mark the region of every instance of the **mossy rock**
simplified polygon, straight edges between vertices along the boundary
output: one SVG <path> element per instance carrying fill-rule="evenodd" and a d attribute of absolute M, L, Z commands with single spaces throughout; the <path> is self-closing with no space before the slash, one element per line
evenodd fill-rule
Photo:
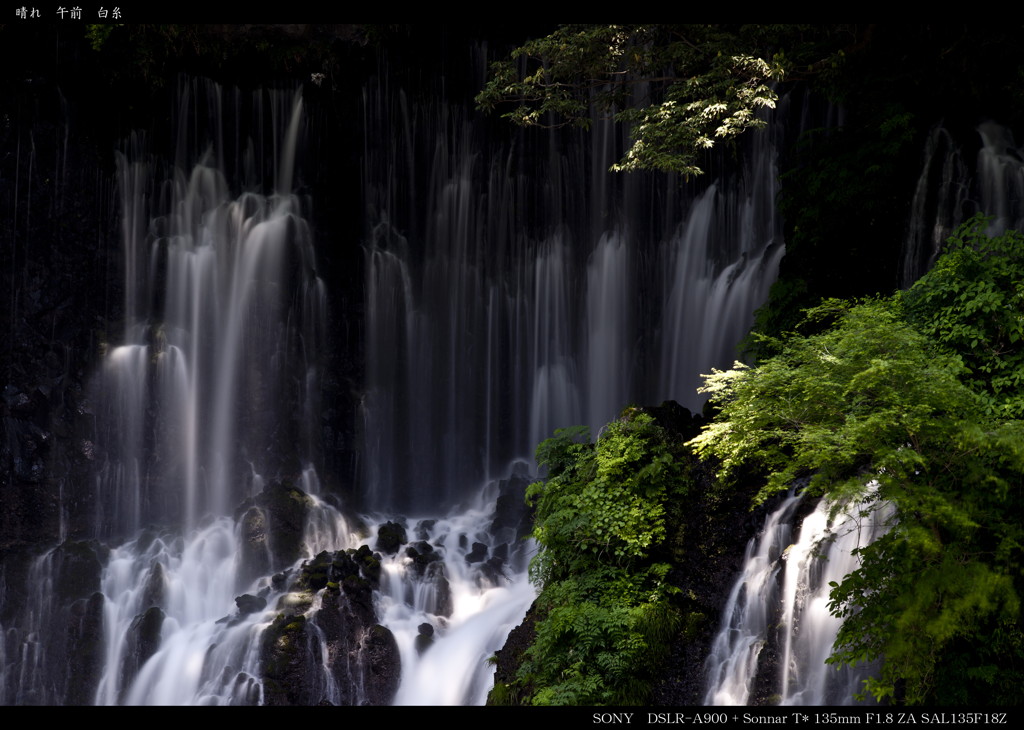
<path fill-rule="evenodd" d="M 249 568 L 256 570 L 268 550 L 271 557 L 270 569 L 286 566 L 294 563 L 301 555 L 306 516 L 315 503 L 311 498 L 288 481 L 272 479 L 255 498 L 244 501 L 236 511 L 236 519 L 242 520 L 246 542 L 246 557 L 255 563 Z"/>
<path fill-rule="evenodd" d="M 375 586 L 379 585 L 382 567 L 380 561 L 381 557 L 379 553 L 373 553 L 367 544 L 359 546 L 358 550 L 350 551 L 350 556 L 359 567 L 362 574 Z"/>
<path fill-rule="evenodd" d="M 377 549 L 386 554 L 392 555 L 398 552 L 399 548 L 407 542 L 407 534 L 404 526 L 395 522 L 389 521 L 378 528 L 377 542 L 376 545 Z"/>
<path fill-rule="evenodd" d="M 264 574 L 271 569 L 271 556 L 269 540 L 269 529 L 267 517 L 265 511 L 260 507 L 253 505 L 245 511 L 240 521 L 241 529 L 241 551 L 242 571 L 243 575 L 253 577 Z"/>
<path fill-rule="evenodd" d="M 273 705 L 289 705 L 300 704 L 302 699 L 301 690 L 305 662 L 306 636 L 306 616 L 289 616 L 281 613 L 264 632 L 261 643 L 261 660 L 266 703 Z"/>
<path fill-rule="evenodd" d="M 376 624 L 368 629 L 363 642 L 362 659 L 366 670 L 365 679 L 366 701 L 372 705 L 383 705 L 390 704 L 398 687 L 401 671 L 401 661 L 397 643 L 391 631 L 382 625 Z"/>
<path fill-rule="evenodd" d="M 301 577 L 300 579 L 305 587 L 314 592 L 316 592 L 327 586 L 332 570 L 333 554 L 323 551 L 310 561 L 306 561 L 303 565 Z"/>
<path fill-rule="evenodd" d="M 303 614 L 311 608 L 314 596 L 310 591 L 300 590 L 287 593 L 281 596 L 278 601 L 277 608 L 285 617 Z"/>

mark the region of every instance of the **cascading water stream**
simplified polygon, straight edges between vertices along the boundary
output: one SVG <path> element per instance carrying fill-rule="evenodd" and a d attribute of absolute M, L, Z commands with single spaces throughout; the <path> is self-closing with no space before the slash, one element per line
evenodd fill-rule
<path fill-rule="evenodd" d="M 700 373 L 728 365 L 775 276 L 783 251 L 776 156 L 793 130 L 790 100 L 782 100 L 767 129 L 744 135 L 734 165 L 709 158 L 707 184 L 683 183 L 669 176 L 606 173 L 627 144 L 621 130 L 599 120 L 588 137 L 570 132 L 511 132 L 477 117 L 464 90 L 481 88 L 487 53 L 445 57 L 443 72 L 390 73 L 385 48 L 375 51 L 381 75 L 350 96 L 347 80 L 306 92 L 229 89 L 201 80 L 181 80 L 171 125 L 133 134 L 116 158 L 122 244 L 124 322 L 94 327 L 102 345 L 92 394 L 77 414 L 57 414 L 59 393 L 12 389 L 4 416 L 24 511 L 37 499 L 56 500 L 57 526 L 13 516 L 61 542 L 33 562 L 4 559 L 0 575 L 0 702 L 22 704 L 480 703 L 488 689 L 490 656 L 531 601 L 523 517 L 515 511 L 531 471 L 518 465 L 556 428 L 583 423 L 595 431 L 629 403 L 654 404 L 669 397 L 697 410 Z M 813 589 L 851 568 L 838 554 L 855 531 L 832 524 L 821 510 L 804 520 L 797 545 L 785 533 L 799 502 L 793 497 L 748 552 L 748 574 L 735 587 L 709 672 L 717 677 L 708 701 L 748 702 L 766 670 L 757 662 L 767 644 L 775 651 L 780 702 L 825 703 L 846 699 L 856 687 L 857 674 L 826 679 L 822 653 L 835 629 Z M 978 127 L 979 155 L 966 155 L 950 131 L 935 130 L 918 186 L 901 274 L 906 287 L 929 265 L 947 234 L 976 209 L 994 215 L 991 232 L 1022 225 L 1022 154 L 1007 129 L 989 122 Z M 36 325 L 57 341 L 66 303 L 23 323 L 26 297 L 56 285 L 29 279 L 68 268 L 44 265 L 38 220 L 51 215 L 64 229 L 75 222 L 74 97 L 60 99 L 62 122 L 53 129 L 35 124 L 14 146 L 9 308 L 11 341 Z M 326 160 L 360 159 L 365 217 L 333 225 L 308 193 L 308 151 L 345 136 L 311 121 L 339 116 L 362 125 L 363 140 Z M 364 337 L 362 350 L 345 355 L 345 375 L 325 377 L 329 336 L 346 327 Z M 354 484 L 327 469 L 332 449 L 361 466 Z M 363 285 L 342 293 L 333 287 L 343 267 L 359 268 Z M 67 319 L 77 327 L 107 305 L 97 284 L 88 314 Z M 75 471 L 64 469 L 65 443 L 82 436 Z M 347 229 L 350 240 L 314 240 L 313 231 Z M 41 104 L 42 77 L 25 76 L 34 104 Z M 398 524 L 406 535 L 385 550 L 381 536 Z M 344 317 L 331 309 L 343 295 L 356 302 Z M 338 494 L 373 513 L 358 518 Z M 336 113 L 306 116 L 321 100 Z M 4 117 L 5 135 L 23 120 Z M 36 545 L 20 533 L 7 544 Z M 78 385 L 68 365 L 59 377 Z M 96 434 L 77 423 L 95 418 Z M 93 464 L 93 481 L 77 480 Z M 814 557 L 827 544 L 829 562 Z"/>
<path fill-rule="evenodd" d="M 851 704 L 855 693 L 861 692 L 867 668 L 831 667 L 825 665 L 842 622 L 828 610 L 830 586 L 860 566 L 854 550 L 870 544 L 888 529 L 895 514 L 891 506 L 874 503 L 871 489 L 862 502 L 852 503 L 830 517 L 831 506 L 822 499 L 813 512 L 802 519 L 795 542 L 791 537 L 796 515 L 804 497 L 791 494 L 767 516 L 762 532 L 748 543 L 744 569 L 730 592 L 720 628 L 707 661 L 708 682 L 704 702 L 709 705 L 743 705 L 752 703 L 758 678 L 769 674 L 768 683 L 771 705 L 824 705 Z"/>
<path fill-rule="evenodd" d="M 315 257 L 302 201 L 290 192 L 296 148 L 303 119 L 301 98 L 273 93 L 271 103 L 288 125 L 277 133 L 284 150 L 275 176 L 282 187 L 272 197 L 246 192 L 232 200 L 225 175 L 207 152 L 187 176 L 180 164 L 165 184 L 152 179 L 156 166 L 134 149 L 119 157 L 127 268 L 126 308 L 129 318 L 126 344 L 111 349 L 104 364 L 100 388 L 113 407 L 106 418 L 108 461 L 99 479 L 99 535 L 139 535 L 112 551 L 102 575 L 106 648 L 96 701 L 103 704 L 253 703 L 261 700 L 259 636 L 269 619 L 259 610 L 227 617 L 238 593 L 262 594 L 272 608 L 282 591 L 271 588 L 269 577 L 246 578 L 243 524 L 226 516 L 244 499 L 258 495 L 266 470 L 283 468 L 280 441 L 294 444 L 292 459 L 305 460 L 310 449 L 288 411 L 309 414 L 309 373 L 316 379 L 316 346 L 322 339 L 325 287 L 316 276 Z M 223 91 L 209 84 L 183 92 L 182 115 L 204 102 L 219 108 Z M 167 531 L 139 530 L 151 523 L 181 527 Z M 316 479 L 307 465 L 302 481 L 307 488 Z M 351 546 L 348 534 L 335 541 L 335 548 Z M 333 512 L 333 508 L 318 502 L 312 512 Z M 156 189 L 167 207 L 146 195 Z"/>
<path fill-rule="evenodd" d="M 371 505 L 421 511 L 435 501 L 456 505 L 467 487 L 501 474 L 510 461 L 525 457 L 557 428 L 586 423 L 594 433 L 631 402 L 654 403 L 671 398 L 692 409 L 700 409 L 699 374 L 730 364 L 777 272 L 784 249 L 775 201 L 778 190 L 776 156 L 786 131 L 780 123 L 751 138 L 742 168 L 695 192 L 666 176 L 611 176 L 604 172 L 620 133 L 604 122 L 594 131 L 590 152 L 576 139 L 559 146 L 531 136 L 506 146 L 479 137 L 479 123 L 459 106 L 431 98 L 416 104 L 380 82 L 367 88 L 369 118 L 367 197 L 372 233 L 366 243 L 367 381 L 364 418 L 368 455 L 367 498 Z M 789 102 L 783 100 L 777 113 L 785 118 Z"/>
<path fill-rule="evenodd" d="M 922 169 L 915 189 L 900 269 L 900 287 L 908 288 L 933 265 L 948 237 L 972 215 L 979 212 L 992 217 L 986 234 L 995 236 L 1011 229 L 1020 230 L 1024 225 L 1024 209 L 1020 202 L 1024 197 L 1024 152 L 1017 146 L 1010 129 L 991 121 L 980 124 L 976 130 L 980 144 L 973 167 L 969 169 L 967 156 L 961 145 L 946 128 L 940 125 L 932 130 L 926 144 Z"/>
<path fill-rule="evenodd" d="M 643 254 L 645 236 L 630 230 L 629 202 L 648 194 L 630 185 L 618 193 L 596 176 L 558 175 L 535 237 L 521 225 L 529 181 L 507 174 L 512 159 L 485 158 L 470 144 L 475 127 L 455 108 L 403 106 L 404 114 L 436 119 L 437 134 L 402 132 L 400 140 L 436 139 L 424 167 L 406 171 L 412 180 L 426 174 L 428 197 L 415 202 L 426 218 L 400 230 L 382 208 L 366 249 L 367 387 L 365 402 L 368 502 L 384 516 L 366 520 L 372 533 L 399 509 L 430 517 L 399 518 L 416 536 L 384 554 L 373 612 L 393 638 L 402 672 L 395 703 L 482 703 L 490 682 L 486 661 L 532 600 L 524 556 L 511 527 L 494 528 L 494 501 L 474 494 L 555 428 L 585 421 L 597 428 L 632 399 L 675 397 L 698 406 L 689 394 L 697 371 L 725 363 L 775 274 L 782 251 L 774 209 L 776 129 L 755 142 L 750 164 L 736 180 L 722 180 L 698 194 L 683 222 L 666 217 L 655 226 L 666 234 L 653 261 Z M 110 421 L 133 435 L 113 456 L 99 486 L 118 507 L 118 524 L 100 526 L 100 534 L 134 533 L 149 522 L 177 515 L 186 532 L 128 542 L 113 553 L 103 578 L 109 641 L 97 701 L 113 703 L 276 703 L 278 682 L 300 682 L 302 702 L 360 703 L 388 698 L 366 683 L 370 635 L 353 638 L 337 625 L 334 588 L 291 587 L 269 576 L 272 568 L 305 575 L 302 560 L 358 546 L 334 509 L 319 500 L 302 427 L 286 414 L 315 412 L 316 348 L 325 307 L 302 200 L 280 188 L 275 196 L 246 193 L 232 201 L 227 178 L 209 157 L 188 175 L 176 174 L 166 214 L 125 199 L 131 219 L 156 221 L 125 240 L 151 252 L 130 254 L 142 283 L 128 305 L 138 312 L 126 344 L 112 351 L 104 371 L 119 412 Z M 258 499 L 265 478 L 297 462 L 303 466 L 304 491 L 316 500 L 304 519 L 324 529 L 306 530 L 298 557 L 290 566 L 248 554 L 249 519 L 203 518 L 228 513 L 239 501 Z M 266 655 L 266 635 L 301 643 L 309 666 L 302 678 L 279 677 Z M 369 199 L 417 155 L 393 146 L 395 156 L 368 165 Z M 155 186 L 127 159 L 121 163 L 126 189 L 149 190 Z M 279 140 L 291 150 L 302 113 L 283 113 L 278 103 L 274 117 L 292 121 Z M 584 168 L 584 157 L 550 157 L 549 170 Z M 266 609 L 232 610 L 237 594 L 265 599 Z M 300 453 L 283 457 L 275 447 L 283 428 Z M 578 216 L 575 205 L 621 211 L 612 217 Z M 146 646 L 147 617 L 162 628 L 158 645 Z M 636 332 L 659 332 L 662 339 L 639 342 Z M 663 353 L 648 362 L 636 348 Z M 294 178 L 289 169 L 272 176 L 279 182 Z M 669 272 L 651 283 L 647 270 Z M 281 626 L 278 610 L 295 621 Z"/>
<path fill-rule="evenodd" d="M 52 550 L 36 562 L 35 599 L 12 640 L 22 650 L 15 682 L 17 702 L 127 704 L 377 704 L 395 699 L 400 665 L 406 668 L 399 702 L 481 703 L 492 671 L 486 662 L 532 601 L 518 519 L 499 516 L 497 481 L 453 515 L 419 520 L 417 540 L 377 556 L 354 552 L 360 540 L 337 509 L 321 499 L 312 440 L 318 430 L 321 359 L 327 310 L 325 285 L 318 277 L 306 201 L 291 190 L 305 120 L 299 95 L 260 91 L 248 99 L 207 82 L 187 82 L 182 89 L 179 129 L 203 130 L 190 115 L 214 119 L 213 146 L 179 136 L 176 164 L 165 175 L 139 135 L 119 157 L 126 285 L 124 343 L 108 349 L 96 382 L 103 464 L 97 472 L 95 534 L 118 545 L 83 547 L 84 560 L 100 560 L 99 591 L 92 594 L 74 651 L 81 651 L 92 634 L 100 637 L 78 676 L 53 680 L 65 663 L 46 634 L 63 635 L 68 609 L 52 588 L 69 547 Z M 233 179 L 224 172 L 232 165 L 219 145 L 243 133 L 218 116 L 223 108 L 244 109 L 251 105 L 256 130 L 269 114 L 280 163 L 269 176 L 258 173 L 254 152 L 268 146 L 265 140 L 245 144 Z M 278 182 L 274 195 L 229 192 L 241 180 L 254 189 L 265 176 Z M 432 566 L 423 571 L 411 556 L 429 553 Z M 515 471 L 515 498 L 520 501 L 526 477 Z M 430 652 L 415 638 L 431 626 Z M 369 517 L 359 531 L 379 528 Z"/>
<path fill-rule="evenodd" d="M 673 179 L 646 176 L 610 177 L 605 172 L 620 141 L 610 125 L 599 124 L 587 154 L 574 142 L 561 146 L 524 138 L 507 147 L 478 137 L 478 124 L 462 107 L 433 98 L 416 102 L 383 83 L 367 88 L 366 191 L 371 232 L 365 245 L 367 388 L 362 410 L 367 448 L 366 499 L 373 508 L 423 514 L 440 504 L 473 503 L 465 488 L 489 481 L 558 428 L 585 423 L 595 432 L 630 402 L 658 402 L 669 397 L 699 409 L 699 373 L 727 365 L 775 277 L 784 250 L 775 202 L 778 189 L 776 156 L 785 132 L 782 123 L 751 139 L 743 168 L 693 193 Z M 395 631 L 402 656 L 403 678 L 396 703 L 482 702 L 486 689 L 477 679 L 438 686 L 434 677 L 487 656 L 478 646 L 499 633 L 490 624 L 491 605 L 512 623 L 530 601 L 524 566 L 505 565 L 515 575 L 505 595 L 472 617 L 433 617 L 430 591 L 409 593 L 410 558 L 389 561 L 382 593 L 383 622 Z M 466 583 L 464 561 L 450 562 L 468 549 L 431 530 L 429 542 L 444 553 L 453 595 Z M 448 642 L 419 653 L 426 640 L 416 629 L 424 623 L 448 630 Z M 460 506 L 447 520 L 471 532 L 473 511 Z"/>
<path fill-rule="evenodd" d="M 385 563 L 378 607 L 383 621 L 395 634 L 404 675 L 393 703 L 404 705 L 483 705 L 492 684 L 493 670 L 486 661 L 503 643 L 510 630 L 521 621 L 535 595 L 526 577 L 527 544 L 497 541 L 489 528 L 493 498 L 484 495 L 476 507 L 442 519 L 408 520 L 415 525 L 413 548 L 420 553 L 415 557 L 400 553 Z"/>
<path fill-rule="evenodd" d="M 802 522 L 796 543 L 789 537 L 801 498 L 790 496 L 768 518 L 760 535 L 748 543 L 744 569 L 731 590 L 707 663 L 706 704 L 743 705 L 755 700 L 794 705 L 849 704 L 862 689 L 862 681 L 871 668 L 836 668 L 825 665 L 841 622 L 828 611 L 828 586 L 858 567 L 852 550 L 865 546 L 885 532 L 894 515 L 891 505 L 853 506 L 838 516 L 840 521 L 829 520 L 829 506 L 821 502 Z M 916 186 L 900 270 L 901 286 L 908 287 L 932 266 L 948 236 L 971 214 L 982 211 L 992 217 L 988 235 L 999 234 L 1024 222 L 1018 201 L 1022 199 L 1024 171 L 1021 154 L 1009 130 L 991 121 L 977 127 L 980 143 L 975 164 L 969 169 L 960 145 L 945 127 L 935 127 L 926 144 L 923 167 Z"/>
<path fill-rule="evenodd" d="M 108 630 L 104 673 L 97 692 L 97 704 L 225 704 L 234 701 L 252 702 L 258 698 L 258 655 L 253 650 L 258 627 L 247 619 L 233 624 L 217 623 L 234 601 L 236 581 L 236 559 L 239 549 L 234 523 L 221 517 L 205 527 L 183 537 L 146 535 L 114 549 L 104 572 L 102 589 L 108 600 L 104 618 Z M 139 645 L 158 641 L 158 648 Z M 235 668 L 224 678 L 227 667 Z"/>
<path fill-rule="evenodd" d="M 769 515 L 759 536 L 749 541 L 745 553 L 743 574 L 733 585 L 723 613 L 722 626 L 714 641 L 707 661 L 709 681 L 703 704 L 745 705 L 749 698 L 753 679 L 757 672 L 758 662 L 768 634 L 772 608 L 777 604 L 779 591 L 777 580 L 782 554 L 791 543 L 792 517 L 802 498 L 791 494 L 784 502 Z"/>

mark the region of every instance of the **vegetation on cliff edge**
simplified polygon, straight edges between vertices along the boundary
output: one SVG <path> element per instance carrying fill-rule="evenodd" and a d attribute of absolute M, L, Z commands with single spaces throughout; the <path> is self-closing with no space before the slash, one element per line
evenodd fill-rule
<path fill-rule="evenodd" d="M 537 509 L 534 536 L 541 548 L 531 565 L 531 577 L 540 587 L 536 636 L 512 685 L 498 688 L 501 700 L 533 705 L 642 704 L 649 700 L 659 666 L 683 617 L 670 598 L 677 590 L 666 579 L 670 567 L 666 552 L 666 503 L 684 499 L 690 489 L 681 440 L 673 438 L 646 413 L 628 408 L 619 420 L 609 423 L 596 443 L 590 443 L 586 428 L 561 429 L 537 448 L 538 463 L 548 469 L 547 479 L 532 484 L 526 495 Z"/>
<path fill-rule="evenodd" d="M 992 239 L 984 234 L 985 220 L 976 218 L 957 231 L 936 267 L 906 293 L 855 302 L 832 300 L 806 312 L 802 332 L 792 332 L 773 345 L 779 354 L 750 369 L 738 362 L 733 370 L 707 375 L 705 390 L 721 413 L 691 444 L 703 455 L 720 460 L 720 478 L 727 480 L 740 468 L 758 467 L 767 477 L 758 499 L 787 488 L 796 478 L 809 477 L 810 489 L 837 503 L 864 499 L 862 519 L 882 519 L 884 503 L 897 507 L 886 535 L 859 551 L 861 567 L 832 586 L 830 609 L 844 621 L 830 663 L 883 660 L 878 674 L 865 687 L 874 697 L 916 704 L 942 702 L 1017 703 L 1024 678 L 1024 634 L 1021 621 L 1024 467 L 1024 428 L 1021 387 L 1024 357 L 1024 236 L 1014 231 Z"/>

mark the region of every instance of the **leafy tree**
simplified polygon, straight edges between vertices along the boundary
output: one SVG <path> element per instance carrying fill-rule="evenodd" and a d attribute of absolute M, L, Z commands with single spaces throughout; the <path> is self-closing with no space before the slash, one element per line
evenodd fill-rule
<path fill-rule="evenodd" d="M 1024 234 L 1013 230 L 991 240 L 986 234 L 987 219 L 976 217 L 958 230 L 947 242 L 946 250 L 931 272 L 914 286 L 906 298 L 908 316 L 928 337 L 959 356 L 967 372 L 965 378 L 972 388 L 988 397 L 987 408 L 1017 418 L 1024 417 L 1024 278 Z"/>
<path fill-rule="evenodd" d="M 703 172 L 696 163 L 700 154 L 720 141 L 732 139 L 748 129 L 764 126 L 756 111 L 774 106 L 777 96 L 769 84 L 784 77 L 784 55 L 761 55 L 770 26 L 745 26 L 734 29 L 711 25 L 566 25 L 544 38 L 532 40 L 512 52 L 510 59 L 493 63 L 489 82 L 476 98 L 479 107 L 489 110 L 506 101 L 516 105 L 503 116 L 523 126 L 591 126 L 591 109 L 632 125 L 633 144 L 613 170 L 624 171 L 651 169 L 697 175 Z"/>
<path fill-rule="evenodd" d="M 702 455 L 720 458 L 720 477 L 727 478 L 743 466 L 756 465 L 767 475 L 759 500 L 808 475 L 811 489 L 838 504 L 862 499 L 865 519 L 883 519 L 883 503 L 897 508 L 886 535 L 860 551 L 861 567 L 833 586 L 830 607 L 844 620 L 830 662 L 848 664 L 885 658 L 880 672 L 866 687 L 877 699 L 896 698 L 911 703 L 935 702 L 966 694 L 972 701 L 1017 702 L 1024 673 L 1024 634 L 1021 629 L 1022 489 L 1024 485 L 1024 422 L 1018 419 L 1020 338 L 1020 283 L 1024 278 L 1020 233 L 988 240 L 977 219 L 962 228 L 935 269 L 906 294 L 854 303 L 831 300 L 808 312 L 805 327 L 818 332 L 804 337 L 794 333 L 775 344 L 779 354 L 752 369 L 737 363 L 733 370 L 707 376 L 705 389 L 722 412 L 692 444 Z M 994 309 L 995 303 L 1015 304 L 1009 311 Z"/>
<path fill-rule="evenodd" d="M 687 485 L 683 463 L 678 457 L 682 445 L 657 425 L 649 414 L 628 408 L 623 417 L 607 426 L 596 444 L 590 443 L 586 428 L 561 429 L 537 448 L 537 461 L 548 469 L 548 478 L 529 487 L 528 498 L 536 507 L 535 533 L 540 549 L 531 566 L 531 578 L 542 587 L 537 603 L 536 637 L 519 669 L 516 687 L 500 688 L 505 697 L 526 693 L 530 704 L 641 704 L 649 698 L 658 667 L 681 617 L 669 600 L 675 590 L 666 582 L 669 564 L 659 557 L 666 537 L 665 502 L 685 496 Z"/>

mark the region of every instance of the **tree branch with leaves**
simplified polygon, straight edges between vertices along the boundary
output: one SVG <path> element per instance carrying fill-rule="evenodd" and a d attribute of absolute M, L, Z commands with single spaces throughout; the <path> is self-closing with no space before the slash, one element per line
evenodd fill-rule
<path fill-rule="evenodd" d="M 570 125 L 589 129 L 595 117 L 603 116 L 630 125 L 632 143 L 621 160 L 611 167 L 615 171 L 658 170 L 690 176 L 703 173 L 699 163 L 704 152 L 722 142 L 731 141 L 747 130 L 766 125 L 760 111 L 774 107 L 778 97 L 774 87 L 792 70 L 802 74 L 836 54 L 832 32 L 794 25 L 565 25 L 546 37 L 529 41 L 512 52 L 509 58 L 492 63 L 490 79 L 475 101 L 485 111 L 512 104 L 502 116 L 522 126 L 556 127 Z"/>

